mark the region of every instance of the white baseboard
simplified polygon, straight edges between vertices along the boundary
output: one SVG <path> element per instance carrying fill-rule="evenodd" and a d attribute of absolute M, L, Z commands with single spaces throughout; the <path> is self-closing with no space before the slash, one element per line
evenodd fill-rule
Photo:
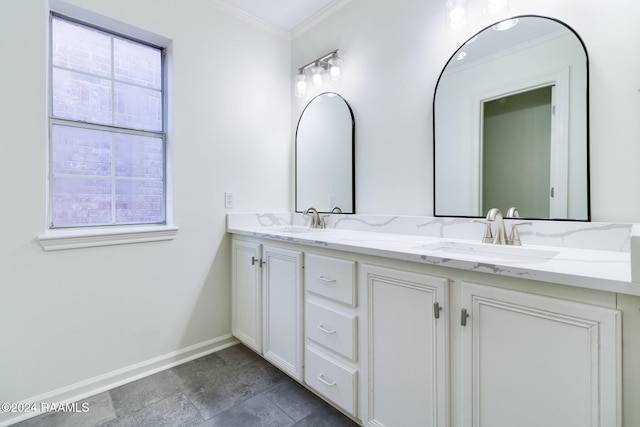
<path fill-rule="evenodd" d="M 135 364 L 122 368 L 26 399 L 18 403 L 23 404 L 29 403 L 39 407 L 41 402 L 50 403 L 70 403 L 78 401 L 153 374 L 227 348 L 240 343 L 230 333 L 220 337 L 200 343 Z M 27 413 L 12 413 L 0 412 L 0 427 L 4 427 L 41 414 L 37 412 Z"/>

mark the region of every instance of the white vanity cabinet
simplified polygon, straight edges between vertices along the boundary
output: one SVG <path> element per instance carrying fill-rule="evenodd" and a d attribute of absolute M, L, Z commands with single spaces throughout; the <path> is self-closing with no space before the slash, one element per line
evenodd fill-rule
<path fill-rule="evenodd" d="M 266 239 L 243 237 L 233 239 L 233 334 L 267 359 L 367 427 L 435 426 L 440 427 L 498 427 L 559 426 L 622 427 L 622 365 L 621 312 L 616 310 L 618 296 L 614 293 L 418 263 Z M 627 335 L 634 333 L 630 315 L 639 311 L 633 299 L 626 304 Z M 634 377 L 625 382 L 625 396 L 631 396 L 636 383 Z"/>
<path fill-rule="evenodd" d="M 359 360 L 358 347 L 359 343 L 358 336 L 359 318 L 356 273 L 356 262 L 349 259 L 330 257 L 312 253 L 305 253 L 305 371 L 304 378 L 307 385 L 345 411 L 353 416 L 358 416 Z"/>
<path fill-rule="evenodd" d="M 588 426 L 613 427 L 622 425 L 620 418 L 621 393 L 620 382 L 620 312 L 616 310 L 513 290 L 467 282 L 461 282 L 462 307 L 460 315 L 461 338 L 462 426 L 520 427 L 555 426 Z"/>
<path fill-rule="evenodd" d="M 360 275 L 366 285 L 368 336 L 367 350 L 368 364 L 368 409 L 365 418 L 365 426 L 448 426 L 448 280 L 441 277 L 370 265 L 362 265 Z"/>
<path fill-rule="evenodd" d="M 302 380 L 302 252 L 248 241 L 234 239 L 232 245 L 232 332 L 234 336 L 295 379 Z"/>

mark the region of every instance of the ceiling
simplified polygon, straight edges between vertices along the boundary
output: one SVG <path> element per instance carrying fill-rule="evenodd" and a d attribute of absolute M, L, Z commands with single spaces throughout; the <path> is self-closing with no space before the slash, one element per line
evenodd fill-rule
<path fill-rule="evenodd" d="M 233 9 L 238 9 L 272 25 L 287 31 L 291 31 L 311 17 L 336 3 L 340 2 L 340 0 L 217 0 L 218 2 L 229 6 Z"/>

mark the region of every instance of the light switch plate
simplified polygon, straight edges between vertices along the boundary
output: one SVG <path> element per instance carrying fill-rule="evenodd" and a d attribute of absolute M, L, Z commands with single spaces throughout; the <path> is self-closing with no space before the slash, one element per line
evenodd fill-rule
<path fill-rule="evenodd" d="M 232 192 L 225 192 L 225 208 L 232 209 L 230 208 L 234 208 L 234 193 Z"/>

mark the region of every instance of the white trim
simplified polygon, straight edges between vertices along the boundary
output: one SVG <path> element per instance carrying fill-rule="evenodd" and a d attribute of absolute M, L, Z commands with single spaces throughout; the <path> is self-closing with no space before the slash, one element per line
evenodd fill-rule
<path fill-rule="evenodd" d="M 333 1 L 305 20 L 292 29 L 290 34 L 292 39 L 300 36 L 308 30 L 317 24 L 349 3 L 352 0 L 333 0 Z"/>
<path fill-rule="evenodd" d="M 352 0 L 333 0 L 308 18 L 289 31 L 277 25 L 273 24 L 254 15 L 238 7 L 233 6 L 221 0 L 208 0 L 209 3 L 225 11 L 231 15 L 257 27 L 279 36 L 283 36 L 289 38 L 295 38 L 301 35 L 312 27 L 350 2 Z"/>
<path fill-rule="evenodd" d="M 568 218 L 569 166 L 569 139 L 570 104 L 571 100 L 570 93 L 570 65 L 556 72 L 553 92 L 552 105 L 553 110 L 552 121 L 550 172 L 550 187 L 554 189 L 554 197 L 550 197 L 550 218 Z"/>
<path fill-rule="evenodd" d="M 25 399 L 21 403 L 38 403 L 42 402 L 69 403 L 75 402 L 173 367 L 224 349 L 240 343 L 230 333 L 225 335 L 190 346 L 153 358 L 131 365 L 91 378 L 35 396 Z M 7 419 L 3 415 L 16 415 L 11 413 L 0 414 L 0 427 L 4 427 L 41 414 L 37 412 L 32 412 Z"/>
<path fill-rule="evenodd" d="M 59 229 L 53 230 L 49 230 L 43 235 L 38 236 L 38 241 L 44 251 L 49 251 L 82 248 L 158 241 L 173 240 L 178 232 L 178 226 L 171 226 L 155 225 L 153 226 L 136 226 L 101 228 Z"/>
<path fill-rule="evenodd" d="M 80 20 L 85 23 L 103 28 L 107 28 L 109 32 L 115 33 L 150 43 L 160 47 L 166 47 L 171 41 L 171 39 L 144 29 L 128 24 L 81 7 L 68 3 L 63 0 L 49 0 L 49 8 L 50 12 L 54 12 L 74 19 Z"/>
<path fill-rule="evenodd" d="M 208 0 L 209 3 L 235 17 L 252 25 L 267 31 L 278 36 L 289 37 L 289 32 L 286 30 L 280 27 L 262 19 L 238 7 L 233 6 L 221 0 Z"/>

